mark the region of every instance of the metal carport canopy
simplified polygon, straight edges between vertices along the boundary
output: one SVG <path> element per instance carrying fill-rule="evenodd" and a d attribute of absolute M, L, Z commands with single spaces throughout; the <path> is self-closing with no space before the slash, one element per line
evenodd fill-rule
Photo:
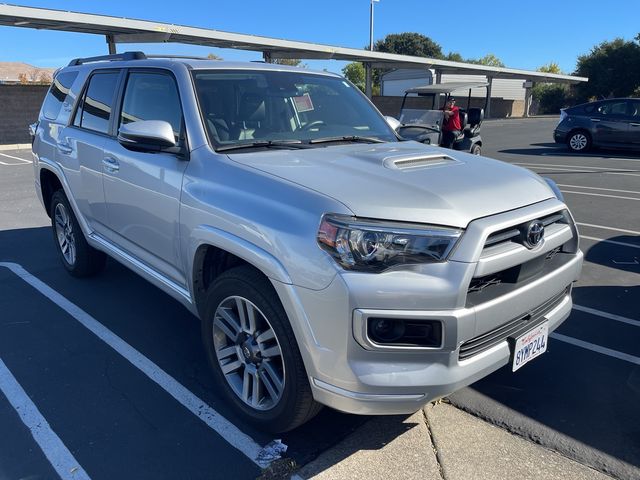
<path fill-rule="evenodd" d="M 586 82 L 588 78 L 532 71 L 455 62 L 429 58 L 393 54 L 303 42 L 292 41 L 266 37 L 226 32 L 216 30 L 108 16 L 20 6 L 0 4 L 0 25 L 17 27 L 53 30 L 104 35 L 110 43 L 160 43 L 171 42 L 223 48 L 228 48 L 262 52 L 268 58 L 329 59 L 367 63 L 376 68 L 432 68 L 444 73 L 479 74 L 494 78 L 517 78 L 536 82 L 565 83 Z"/>

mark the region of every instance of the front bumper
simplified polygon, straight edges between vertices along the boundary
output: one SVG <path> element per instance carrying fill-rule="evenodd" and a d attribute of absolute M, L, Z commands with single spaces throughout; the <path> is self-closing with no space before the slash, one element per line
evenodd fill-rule
<path fill-rule="evenodd" d="M 442 397 L 476 381 L 510 362 L 511 353 L 506 337 L 469 356 L 460 357 L 460 346 L 537 309 L 554 297 L 554 302 L 544 314 L 551 332 L 569 316 L 572 306 L 570 286 L 580 275 L 583 257 L 575 242 L 575 251 L 564 254 L 563 260 L 530 281 L 477 303 L 470 302 L 467 290 L 473 277 L 491 272 L 492 265 L 505 264 L 508 252 L 503 251 L 489 259 L 480 253 L 488 232 L 501 229 L 518 217 L 528 221 L 556 208 L 559 201 L 546 201 L 523 212 L 508 213 L 470 225 L 465 234 L 467 243 L 459 245 L 451 261 L 440 264 L 422 265 L 410 271 L 404 270 L 380 274 L 340 273 L 325 290 L 315 291 L 284 284 L 274 284 L 290 319 L 304 360 L 314 397 L 319 402 L 342 411 L 359 414 L 402 414 L 414 412 L 430 401 Z M 362 318 L 368 315 L 400 316 L 440 320 L 444 326 L 442 346 L 436 348 L 377 348 L 363 341 Z M 546 249 L 558 249 L 550 235 Z M 557 242 L 567 243 L 566 227 Z M 518 255 L 531 255 L 529 250 Z M 474 242 L 483 242 L 475 249 Z"/>
<path fill-rule="evenodd" d="M 553 136 L 555 143 L 566 143 L 567 139 L 567 132 L 561 130 L 555 129 L 557 130 L 554 130 Z"/>

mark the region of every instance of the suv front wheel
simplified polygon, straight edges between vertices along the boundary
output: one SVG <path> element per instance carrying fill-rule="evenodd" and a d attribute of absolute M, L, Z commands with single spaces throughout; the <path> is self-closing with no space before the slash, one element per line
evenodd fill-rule
<path fill-rule="evenodd" d="M 288 431 L 305 422 L 317 414 L 321 407 L 313 399 L 307 376 L 295 338 L 285 312 L 271 284 L 260 272 L 249 266 L 240 266 L 227 271 L 216 279 L 207 291 L 202 330 L 204 344 L 214 375 L 224 394 L 240 415 L 260 428 L 276 432 Z"/>
<path fill-rule="evenodd" d="M 96 274 L 104 268 L 106 261 L 106 255 L 90 246 L 87 242 L 63 190 L 58 190 L 53 194 L 50 206 L 50 212 L 54 241 L 59 255 L 65 268 L 73 277 L 88 277 Z"/>

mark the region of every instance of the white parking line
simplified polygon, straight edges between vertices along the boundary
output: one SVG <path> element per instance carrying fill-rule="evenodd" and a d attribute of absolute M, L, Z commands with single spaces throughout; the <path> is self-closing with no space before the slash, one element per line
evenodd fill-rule
<path fill-rule="evenodd" d="M 9 402 L 18 414 L 21 420 L 28 429 L 51 465 L 63 480 L 90 480 L 89 476 L 72 454 L 53 430 L 24 390 L 0 358 L 0 389 L 4 394 Z"/>
<path fill-rule="evenodd" d="M 576 222 L 577 225 L 602 229 L 615 231 L 623 233 L 627 233 L 635 235 L 640 235 L 640 231 L 629 230 L 599 225 L 586 223 Z"/>
<path fill-rule="evenodd" d="M 591 187 L 574 185 L 558 184 L 556 184 L 560 187 L 565 187 L 583 189 L 595 190 L 604 191 L 608 191 L 624 193 L 636 194 L 640 195 L 640 191 L 631 191 L 625 190 L 613 189 L 598 187 Z"/>
<path fill-rule="evenodd" d="M 26 163 L 26 164 L 30 164 L 33 162 L 30 160 L 25 159 L 18 157 L 17 157 L 2 153 L 0 153 L 0 157 L 1 156 L 17 160 L 19 160 Z M 0 162 L 1 163 L 5 165 L 15 165 L 13 164 L 9 164 L 2 162 Z"/>
<path fill-rule="evenodd" d="M 610 240 L 594 237 L 584 235 L 580 235 L 580 238 L 596 241 L 601 242 L 612 244 L 625 247 L 640 249 L 640 245 L 633 244 L 629 243 Z"/>
<path fill-rule="evenodd" d="M 614 350 L 567 336 L 554 332 L 549 334 L 550 337 L 563 342 L 599 353 L 638 365 L 640 365 L 640 357 L 635 356 Z"/>
<path fill-rule="evenodd" d="M 265 468 L 268 464 L 257 459 L 261 448 L 254 440 L 243 432 L 145 356 L 108 329 L 87 313 L 17 264 L 0 262 L 0 267 L 6 267 L 19 277 L 57 305 L 117 352 L 167 392 L 181 404 L 229 443 L 260 467 Z"/>
<path fill-rule="evenodd" d="M 573 309 L 594 315 L 617 321 L 638 327 L 640 327 L 640 321 L 598 310 L 591 308 L 578 305 L 574 304 Z"/>
<path fill-rule="evenodd" d="M 640 198 L 629 197 L 612 195 L 601 194 L 586 192 L 571 191 L 562 189 L 560 190 L 564 193 L 567 193 L 583 195 L 600 197 L 613 198 L 619 199 L 630 200 L 640 201 Z"/>
<path fill-rule="evenodd" d="M 627 173 L 630 172 L 636 172 L 639 170 L 632 170 L 616 168 L 613 172 L 611 168 L 594 167 L 579 165 L 567 165 L 545 164 L 518 162 L 511 163 L 515 165 L 525 166 L 526 168 L 538 170 L 546 170 L 581 173 L 598 173 L 610 175 L 619 175 L 640 177 L 640 173 Z"/>

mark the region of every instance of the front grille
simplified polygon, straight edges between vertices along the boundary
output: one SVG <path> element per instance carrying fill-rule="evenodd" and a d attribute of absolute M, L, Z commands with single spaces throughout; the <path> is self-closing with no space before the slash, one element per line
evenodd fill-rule
<path fill-rule="evenodd" d="M 570 291 L 570 285 L 561 292 L 532 310 L 490 331 L 469 340 L 461 344 L 459 352 L 459 359 L 464 360 L 484 351 L 504 341 L 509 337 L 517 337 L 544 321 L 545 315 L 559 305 Z"/>
<path fill-rule="evenodd" d="M 507 242 L 521 243 L 522 232 L 527 231 L 525 230 L 529 222 L 514 226 L 492 233 L 486 240 L 484 248 L 490 247 Z M 540 221 L 547 227 L 556 223 L 568 223 L 564 211 L 560 211 L 540 218 Z"/>

